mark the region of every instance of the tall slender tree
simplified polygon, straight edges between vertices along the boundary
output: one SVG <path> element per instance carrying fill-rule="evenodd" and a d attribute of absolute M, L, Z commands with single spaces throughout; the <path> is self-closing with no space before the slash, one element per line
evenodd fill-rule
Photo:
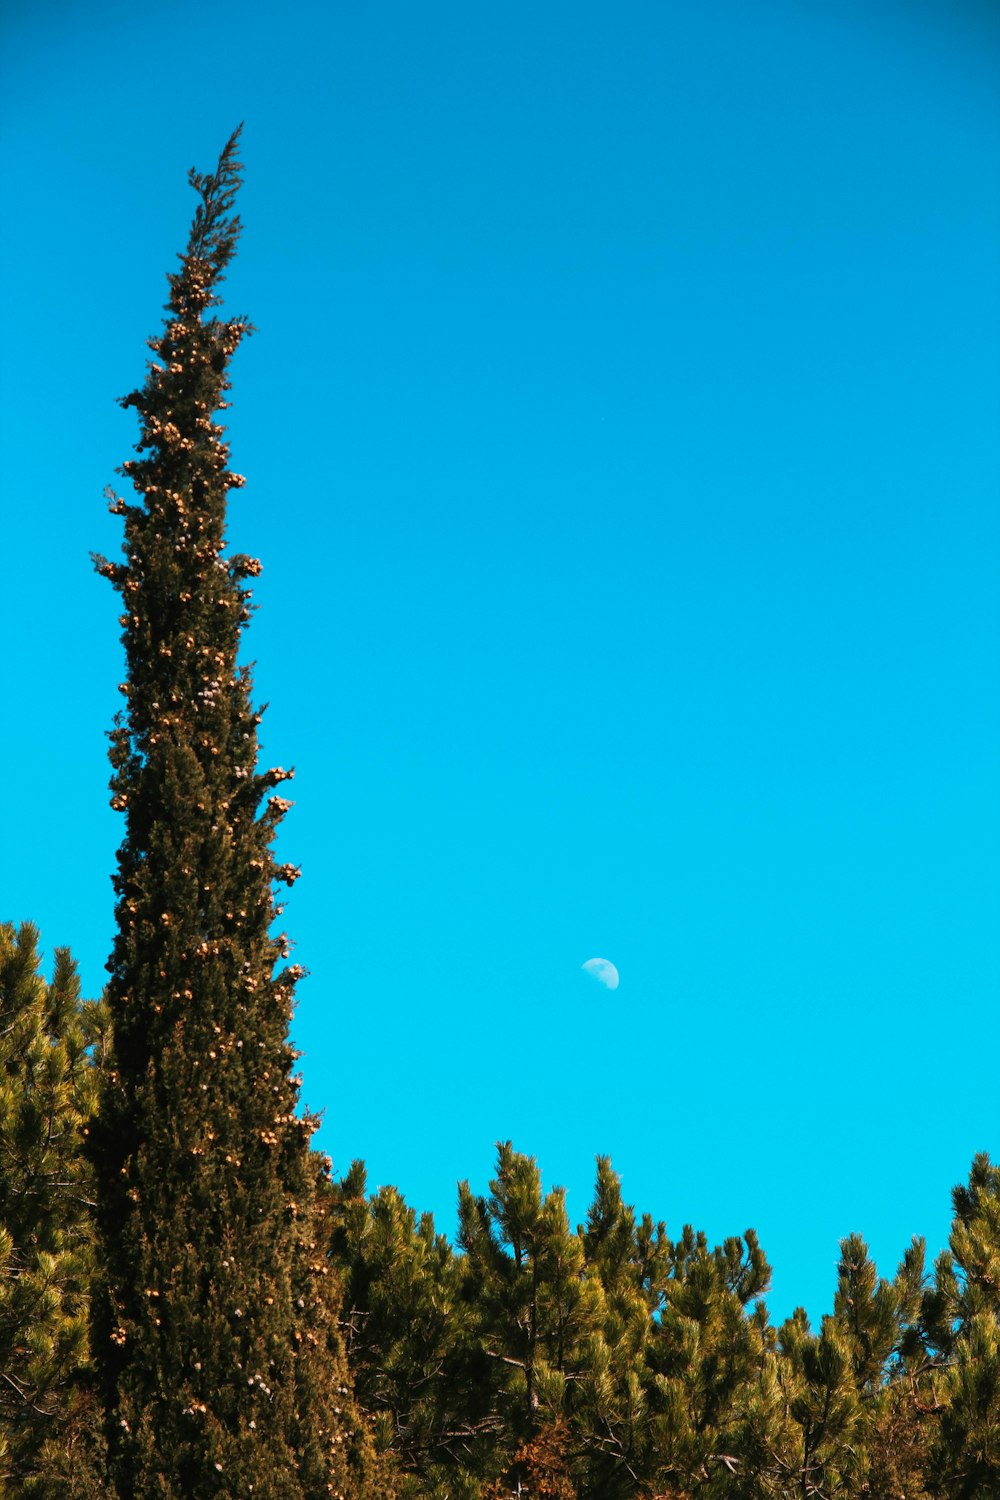
<path fill-rule="evenodd" d="M 116 1049 L 92 1135 L 104 1284 L 95 1302 L 94 1355 L 101 1371 L 109 1441 L 109 1483 L 119 1496 L 187 1500 L 220 1495 L 282 1500 L 357 1492 L 347 1455 L 357 1446 L 317 1207 L 317 1159 L 308 1145 L 315 1123 L 300 1113 L 289 1027 L 299 966 L 286 964 L 288 939 L 276 934 L 275 882 L 293 883 L 299 871 L 275 860 L 271 844 L 289 803 L 274 790 L 292 774 L 280 767 L 260 771 L 251 677 L 237 656 L 259 562 L 245 555 L 225 555 L 227 496 L 245 482 L 228 467 L 229 449 L 214 413 L 225 407 L 230 359 L 251 327 L 245 318 L 219 318 L 217 289 L 236 250 L 241 223 L 232 208 L 241 179 L 237 130 L 210 174 L 188 174 L 199 199 L 179 270 L 170 275 L 164 332 L 148 341 L 153 354 L 144 385 L 121 400 L 141 422 L 137 456 L 121 466 L 139 497 L 130 504 L 109 490 L 110 510 L 124 519 L 124 561 L 94 560 L 121 595 L 126 704 L 111 733 L 112 803 L 127 819 L 115 877 L 117 933 L 107 969 Z"/>

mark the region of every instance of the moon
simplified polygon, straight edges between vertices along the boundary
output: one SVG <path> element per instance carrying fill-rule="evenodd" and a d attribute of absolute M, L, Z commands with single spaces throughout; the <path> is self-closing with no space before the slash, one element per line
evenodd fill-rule
<path fill-rule="evenodd" d="M 581 968 L 609 990 L 614 991 L 619 987 L 619 974 L 615 965 L 605 958 L 595 957 L 587 960 Z"/>

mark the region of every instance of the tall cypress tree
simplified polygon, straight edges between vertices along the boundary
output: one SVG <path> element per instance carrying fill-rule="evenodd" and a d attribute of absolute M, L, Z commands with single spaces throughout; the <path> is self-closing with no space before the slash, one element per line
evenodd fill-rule
<path fill-rule="evenodd" d="M 310 1121 L 297 1113 L 298 1087 L 288 1032 L 299 967 L 286 964 L 288 940 L 272 932 L 278 912 L 273 883 L 292 883 L 298 871 L 275 860 L 271 844 L 289 802 L 273 792 L 292 774 L 279 767 L 260 772 L 250 670 L 236 659 L 259 563 L 246 555 L 224 555 L 227 495 L 245 482 L 228 468 L 229 448 L 213 414 L 225 407 L 229 364 L 250 323 L 216 316 L 217 290 L 236 248 L 241 223 L 232 208 L 241 178 L 235 132 L 211 174 L 188 174 L 199 200 L 179 270 L 170 275 L 164 332 L 148 341 L 153 354 L 144 385 L 121 400 L 140 420 L 139 456 L 122 465 L 139 498 L 129 504 L 109 490 L 110 510 L 124 519 L 124 561 L 94 560 L 121 594 L 126 704 L 111 733 L 112 803 L 127 819 L 115 877 L 117 933 L 107 970 L 116 1049 L 92 1139 L 105 1284 L 95 1303 L 94 1354 L 102 1375 L 110 1454 L 110 1483 L 119 1496 L 187 1500 L 219 1495 L 281 1500 L 355 1492 L 345 1457 L 354 1439 L 343 1359 L 330 1304 Z"/>

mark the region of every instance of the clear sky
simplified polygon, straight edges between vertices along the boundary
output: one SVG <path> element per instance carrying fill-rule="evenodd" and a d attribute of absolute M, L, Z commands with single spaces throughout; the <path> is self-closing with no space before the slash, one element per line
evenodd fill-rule
<path fill-rule="evenodd" d="M 280 854 L 304 865 L 285 918 L 308 970 L 296 1023 L 309 1105 L 327 1110 L 321 1140 L 341 1170 L 356 1156 L 452 1233 L 457 1178 L 485 1191 L 497 1138 L 538 1156 L 546 1184 L 565 1184 L 574 1221 L 586 1215 L 597 1152 L 609 1153 L 637 1207 L 719 1237 L 755 1225 L 775 1267 L 772 1314 L 831 1307 L 839 1237 L 860 1230 L 889 1274 L 915 1231 L 943 1246 L 953 1187 L 978 1149 L 1000 1154 L 1000 276 L 1000 8 L 971 0 L 626 0 L 191 4 L 2 0 L 0 292 L 4 806 L 0 917 L 38 922 L 46 950 L 68 942 L 96 993 L 113 932 L 110 874 L 122 824 L 108 806 L 104 734 L 121 699 L 116 598 L 86 556 L 119 546 L 101 495 L 136 434 L 114 399 L 138 383 L 194 203 L 185 170 L 210 166 L 235 123 L 245 119 L 244 237 L 228 303 L 259 327 L 234 364 L 233 459 L 249 484 L 233 501 L 231 540 L 266 563 L 250 637 L 268 757 L 299 770 Z M 580 969 L 598 955 L 621 971 L 612 993 Z"/>

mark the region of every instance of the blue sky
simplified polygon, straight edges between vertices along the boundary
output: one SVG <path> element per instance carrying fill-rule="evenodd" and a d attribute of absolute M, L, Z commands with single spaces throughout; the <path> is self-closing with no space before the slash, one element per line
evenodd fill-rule
<path fill-rule="evenodd" d="M 485 1191 L 497 1138 L 534 1154 L 583 1219 L 598 1151 L 610 1153 L 629 1199 L 678 1230 L 688 1220 L 717 1238 L 754 1224 L 775 1267 L 772 1313 L 831 1307 L 839 1237 L 859 1229 L 889 1274 L 915 1231 L 944 1245 L 951 1189 L 978 1150 L 1000 1151 L 997 1087 L 1000 875 L 1000 11 L 968 0 L 553 4 L 396 3 L 96 5 L 3 2 L 0 92 L 3 577 L 5 818 L 0 917 L 38 922 L 45 947 L 70 943 L 90 993 L 99 989 L 112 929 L 111 867 L 121 825 L 107 805 L 105 743 L 121 674 L 115 599 L 86 556 L 119 545 L 101 495 L 135 436 L 115 398 L 137 383 L 193 206 L 185 170 L 210 165 L 235 122 L 245 123 L 244 237 L 228 300 L 259 328 L 234 364 L 233 457 L 249 483 L 233 503 L 231 542 L 265 561 L 250 637 L 268 757 L 298 770 L 280 852 L 304 866 L 286 920 L 307 968 L 296 1025 L 309 1105 L 326 1110 L 322 1142 L 343 1170 L 356 1155 L 451 1232 L 458 1177 Z M 622 984 L 609 993 L 580 970 L 596 954 L 616 963 Z"/>

